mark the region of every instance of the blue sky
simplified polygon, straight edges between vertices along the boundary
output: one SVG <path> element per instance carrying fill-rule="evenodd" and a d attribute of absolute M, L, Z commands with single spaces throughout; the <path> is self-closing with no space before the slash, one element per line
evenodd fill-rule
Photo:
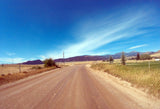
<path fill-rule="evenodd" d="M 50 58 L 50 57 L 54 59 L 58 58 L 62 58 L 63 50 L 65 53 L 65 57 L 69 57 L 81 55 L 99 55 L 112 54 L 123 51 L 127 52 L 134 51 L 156 51 L 160 49 L 160 1 L 152 0 L 68 0 L 70 1 L 64 0 L 1 0 L 0 5 L 0 63 L 16 63 L 25 61 L 29 60 Z"/>

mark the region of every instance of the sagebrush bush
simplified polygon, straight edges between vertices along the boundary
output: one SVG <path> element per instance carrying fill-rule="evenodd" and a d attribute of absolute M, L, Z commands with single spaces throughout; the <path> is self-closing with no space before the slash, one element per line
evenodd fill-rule
<path fill-rule="evenodd" d="M 44 62 L 44 66 L 47 67 L 57 66 L 55 62 L 52 58 L 48 58 L 50 59 L 45 59 Z"/>
<path fill-rule="evenodd" d="M 30 69 L 42 69 L 42 67 L 40 66 L 35 66 Z"/>

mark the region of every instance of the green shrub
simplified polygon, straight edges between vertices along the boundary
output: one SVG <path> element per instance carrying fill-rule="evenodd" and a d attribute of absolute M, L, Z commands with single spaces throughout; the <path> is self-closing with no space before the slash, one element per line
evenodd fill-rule
<path fill-rule="evenodd" d="M 45 59 L 44 62 L 44 66 L 47 67 L 57 66 L 55 62 L 52 58 L 48 58 L 50 59 Z"/>
<path fill-rule="evenodd" d="M 112 56 L 110 56 L 109 60 L 111 65 L 112 62 L 113 63 L 114 60 Z"/>
<path fill-rule="evenodd" d="M 124 52 L 122 52 L 121 59 L 121 64 L 124 65 L 126 64 L 126 61 Z"/>
<path fill-rule="evenodd" d="M 41 69 L 43 68 L 39 66 L 35 66 L 30 69 Z"/>

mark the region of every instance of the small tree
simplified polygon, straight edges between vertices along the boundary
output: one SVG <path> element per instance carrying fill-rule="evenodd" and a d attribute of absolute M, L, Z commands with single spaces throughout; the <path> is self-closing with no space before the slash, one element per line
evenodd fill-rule
<path fill-rule="evenodd" d="M 125 61 L 125 56 L 124 52 L 122 52 L 121 59 L 121 64 L 123 65 L 127 64 L 125 63 L 126 59 Z"/>
<path fill-rule="evenodd" d="M 110 56 L 109 60 L 111 65 L 112 62 L 113 63 L 114 60 L 112 56 Z"/>
<path fill-rule="evenodd" d="M 47 59 L 45 59 L 44 62 L 44 66 L 47 67 L 56 66 L 56 65 L 53 59 L 51 58 Z"/>
<path fill-rule="evenodd" d="M 137 55 L 136 60 L 140 60 L 140 54 L 138 52 Z"/>

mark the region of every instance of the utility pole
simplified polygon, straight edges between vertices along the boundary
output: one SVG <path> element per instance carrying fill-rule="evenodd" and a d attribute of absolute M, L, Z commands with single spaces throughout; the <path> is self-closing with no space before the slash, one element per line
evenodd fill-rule
<path fill-rule="evenodd" d="M 14 59 L 12 57 L 12 64 L 14 64 Z"/>
<path fill-rule="evenodd" d="M 21 73 L 21 64 L 19 64 L 19 73 Z"/>
<path fill-rule="evenodd" d="M 148 62 L 149 71 L 150 73 L 150 59 Z"/>
<path fill-rule="evenodd" d="M 64 50 L 63 52 L 63 60 L 65 66 L 65 61 Z"/>

